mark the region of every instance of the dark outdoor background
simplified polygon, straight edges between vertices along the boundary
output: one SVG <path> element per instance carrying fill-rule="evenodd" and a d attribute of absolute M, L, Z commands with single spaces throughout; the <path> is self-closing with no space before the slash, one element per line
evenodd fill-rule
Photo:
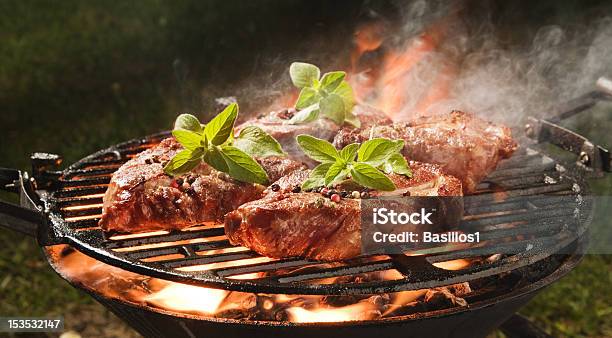
<path fill-rule="evenodd" d="M 237 95 L 243 112 L 256 110 L 288 88 L 287 68 L 292 60 L 306 59 L 328 69 L 344 64 L 351 49 L 351 37 L 357 23 L 375 13 L 392 16 L 398 2 L 368 1 L 279 0 L 239 1 L 64 1 L 0 1 L 0 166 L 28 169 L 28 155 L 36 150 L 61 154 L 70 163 L 94 151 L 118 142 L 170 128 L 177 112 L 191 111 L 205 119 L 214 108 L 214 97 Z M 68 327 L 86 336 L 126 337 L 134 334 L 87 296 L 71 287 L 53 273 L 34 241 L 0 229 L 0 316 L 33 316 L 59 314 L 66 317 Z M 572 337 L 612 337 L 612 256 L 589 255 L 576 270 L 541 294 L 521 312 L 554 335 Z M 588 25 L 590 18 L 612 12 L 605 1 L 510 1 L 491 4 L 499 32 L 509 32 L 518 41 L 529 41 L 539 26 L 554 24 L 570 28 L 577 23 Z M 610 146 L 611 106 L 606 106 L 593 116 L 578 117 L 571 125 Z M 595 193 L 608 196 L 612 186 L 610 178 L 596 183 Z M 597 221 L 600 227 L 609 226 L 609 212 L 602 210 Z"/>

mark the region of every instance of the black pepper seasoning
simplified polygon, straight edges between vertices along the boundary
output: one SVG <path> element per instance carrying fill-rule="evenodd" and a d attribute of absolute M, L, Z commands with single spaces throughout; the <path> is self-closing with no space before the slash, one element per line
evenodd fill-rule
<path fill-rule="evenodd" d="M 292 190 L 293 193 L 299 193 L 301 191 L 301 187 L 298 185 L 296 185 Z"/>

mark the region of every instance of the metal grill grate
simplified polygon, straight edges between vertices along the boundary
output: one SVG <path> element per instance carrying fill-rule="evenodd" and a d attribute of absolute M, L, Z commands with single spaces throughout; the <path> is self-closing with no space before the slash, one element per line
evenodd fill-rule
<path fill-rule="evenodd" d="M 102 209 L 102 198 L 112 174 L 120 165 L 139 152 L 156 144 L 168 134 L 159 134 L 140 140 L 128 142 L 96 153 L 74 164 L 64 171 L 56 183 L 55 189 L 43 195 L 42 199 L 50 212 L 52 237 L 75 246 L 86 253 L 105 262 L 134 272 L 181 282 L 247 292 L 303 294 L 363 294 L 427 288 L 467 281 L 516 269 L 547 257 L 572 243 L 585 230 L 580 227 L 590 215 L 591 205 L 585 197 L 585 186 L 580 178 L 541 152 L 535 143 L 522 138 L 520 150 L 512 158 L 501 163 L 496 171 L 480 184 L 476 193 L 466 200 L 463 227 L 481 229 L 481 245 L 469 248 L 429 247 L 419 251 L 420 256 L 384 256 L 362 257 L 347 261 L 330 264 L 299 259 L 269 259 L 245 248 L 231 246 L 224 234 L 223 225 L 203 225 L 180 231 L 158 231 L 150 233 L 107 237 L 97 225 Z M 396 269 L 404 277 L 394 280 L 324 284 L 323 279 Z M 493 262 L 472 265 L 463 270 L 449 271 L 435 267 L 432 263 L 462 258 L 488 256 L 499 252 L 510 253 Z M 555 204 L 551 206 L 546 196 L 556 196 Z"/>

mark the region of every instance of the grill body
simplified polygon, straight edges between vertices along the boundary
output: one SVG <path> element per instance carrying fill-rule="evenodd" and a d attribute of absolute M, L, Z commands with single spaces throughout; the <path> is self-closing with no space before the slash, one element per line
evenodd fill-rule
<path fill-rule="evenodd" d="M 184 230 L 123 237 L 109 237 L 96 225 L 101 213 L 102 198 L 112 174 L 120 165 L 141 151 L 157 144 L 167 133 L 127 142 L 95 153 L 77 162 L 50 179 L 46 190 L 37 190 L 46 213 L 44 218 L 47 224 L 38 228 L 38 237 L 41 245 L 68 244 L 101 261 L 139 274 L 186 283 L 243 292 L 266 293 L 336 295 L 341 294 L 372 294 L 429 288 L 463 282 L 511 271 L 541 260 L 557 252 L 583 233 L 592 211 L 585 182 L 580 175 L 562 166 L 536 148 L 537 144 L 522 138 L 521 149 L 512 158 L 501 163 L 496 171 L 481 183 L 476 193 L 465 200 L 467 218 L 460 224 L 463 229 L 481 229 L 483 245 L 468 248 L 450 249 L 439 246 L 418 256 L 404 258 L 402 262 L 392 256 L 381 260 L 355 259 L 333 267 L 324 267 L 316 262 L 299 259 L 277 259 L 253 262 L 248 260 L 264 258 L 250 250 L 218 252 L 220 250 L 233 249 L 226 237 L 222 225 L 211 227 L 196 227 Z M 403 278 L 383 281 L 322 284 L 315 281 L 332 277 L 345 277 L 368 272 L 385 271 L 395 269 L 403 273 Z M 487 256 L 501 252 L 508 254 L 500 260 L 489 264 L 473 266 L 457 271 L 450 271 L 436 268 L 433 263 L 456 259 Z M 232 276 L 256 272 L 267 273 L 265 277 L 233 280 Z M 43 186 L 50 171 L 32 170 L 39 173 L 36 183 Z M 203 265 L 214 266 L 198 271 L 189 269 Z M 547 196 L 554 196 L 554 204 L 549 200 Z M 291 269 L 306 268 L 296 273 Z"/>

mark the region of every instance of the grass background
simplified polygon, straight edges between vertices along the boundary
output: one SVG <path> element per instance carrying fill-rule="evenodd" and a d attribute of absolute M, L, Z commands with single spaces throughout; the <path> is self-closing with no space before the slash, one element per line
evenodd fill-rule
<path fill-rule="evenodd" d="M 350 37 L 358 20 L 365 12 L 363 5 L 376 9 L 384 5 L 368 1 L 282 1 L 262 0 L 250 2 L 230 0 L 218 1 L 82 1 L 67 0 L 62 2 L 40 1 L 1 1 L 0 9 L 0 166 L 28 170 L 28 154 L 37 150 L 63 154 L 67 164 L 108 145 L 168 128 L 177 112 L 195 112 L 203 118 L 212 110 L 214 97 L 233 95 L 250 98 L 241 102 L 243 111 L 251 111 L 280 93 L 288 83 L 284 72 L 290 60 L 307 58 L 331 68 L 339 61 L 316 51 L 332 49 L 337 59 L 345 58 L 350 50 Z M 77 329 L 79 314 L 100 311 L 103 326 L 116 320 L 94 304 L 92 300 L 57 277 L 47 264 L 34 240 L 0 229 L 0 316 L 62 314 L 73 319 Z M 612 255 L 588 255 L 577 269 L 536 297 L 522 312 L 555 335 L 571 337 L 612 337 Z M 525 12 L 526 19 L 532 26 L 544 21 L 562 20 L 566 23 L 596 2 L 581 3 L 546 1 Z M 611 107 L 603 106 L 592 117 L 582 117 L 572 122 L 572 126 L 610 145 Z M 599 207 L 594 227 L 609 240 L 609 203 Z M 595 193 L 607 196 L 612 189 L 612 179 L 595 181 Z M 126 332 L 118 330 L 117 336 L 125 336 Z"/>

